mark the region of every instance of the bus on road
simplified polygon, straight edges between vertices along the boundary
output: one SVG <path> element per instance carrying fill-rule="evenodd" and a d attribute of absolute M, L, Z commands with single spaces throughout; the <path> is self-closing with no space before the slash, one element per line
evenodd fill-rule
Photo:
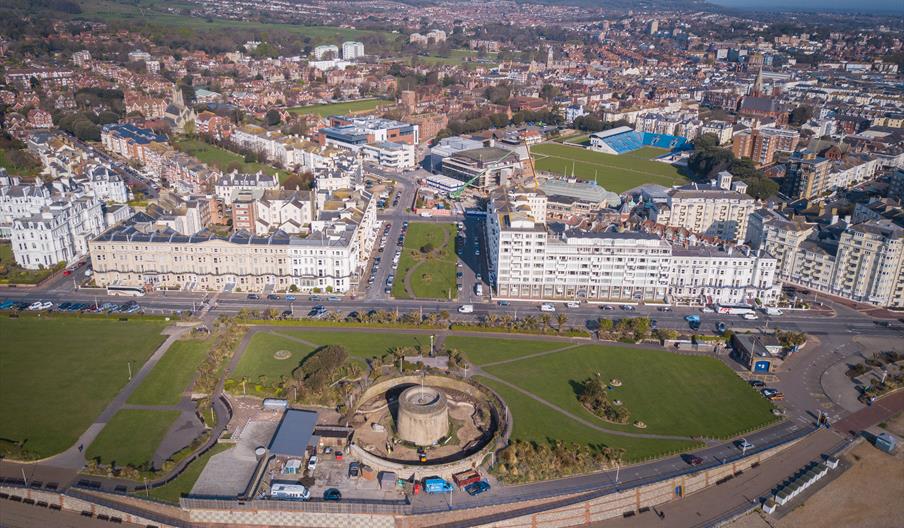
<path fill-rule="evenodd" d="M 140 287 L 129 286 L 115 285 L 111 285 L 107 287 L 107 294 L 110 295 L 141 296 L 145 295 L 144 288 Z"/>

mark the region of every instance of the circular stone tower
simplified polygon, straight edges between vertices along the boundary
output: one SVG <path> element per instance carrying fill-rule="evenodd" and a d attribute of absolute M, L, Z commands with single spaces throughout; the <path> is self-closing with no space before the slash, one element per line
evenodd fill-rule
<path fill-rule="evenodd" d="M 449 420 L 447 400 L 443 392 L 435 388 L 416 385 L 405 389 L 399 397 L 398 418 L 398 433 L 401 439 L 419 446 L 430 446 L 447 435 L 449 430 Z"/>

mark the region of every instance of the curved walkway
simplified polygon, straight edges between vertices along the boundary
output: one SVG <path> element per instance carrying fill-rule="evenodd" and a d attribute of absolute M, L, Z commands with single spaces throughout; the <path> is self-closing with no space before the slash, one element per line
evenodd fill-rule
<path fill-rule="evenodd" d="M 684 441 L 693 440 L 692 438 L 684 436 L 662 435 L 643 433 L 634 433 L 614 430 L 602 427 L 584 419 L 515 385 L 502 379 L 482 371 L 477 374 L 478 375 L 505 385 L 573 420 L 587 427 L 603 433 L 626 437 L 659 440 L 679 440 Z"/>

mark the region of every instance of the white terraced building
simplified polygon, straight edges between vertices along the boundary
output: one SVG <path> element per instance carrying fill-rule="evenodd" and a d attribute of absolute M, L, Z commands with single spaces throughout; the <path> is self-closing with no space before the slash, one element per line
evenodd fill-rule
<path fill-rule="evenodd" d="M 114 284 L 153 288 L 181 288 L 214 291 L 237 289 L 245 291 L 287 290 L 293 286 L 304 292 L 321 291 L 342 293 L 354 288 L 372 250 L 377 234 L 376 204 L 369 192 L 357 190 L 350 190 L 327 199 L 318 199 L 318 217 L 310 225 L 310 233 L 307 237 L 293 236 L 280 230 L 261 237 L 245 231 L 237 232 L 228 237 L 220 237 L 204 231 L 188 236 L 179 234 L 175 230 L 155 225 L 151 217 L 140 213 L 125 223 L 105 232 L 89 244 L 96 284 L 103 287 Z"/>
<path fill-rule="evenodd" d="M 565 228 L 560 224 L 548 224 L 534 217 L 530 207 L 518 203 L 516 196 L 499 193 L 489 203 L 486 224 L 491 279 L 500 298 L 541 300 L 584 300 L 592 302 L 624 302 L 743 303 L 758 299 L 769 305 L 777 299 L 781 284 L 775 283 L 775 258 L 739 246 L 731 251 L 708 248 L 677 248 L 655 234 L 635 232 L 593 232 Z"/>

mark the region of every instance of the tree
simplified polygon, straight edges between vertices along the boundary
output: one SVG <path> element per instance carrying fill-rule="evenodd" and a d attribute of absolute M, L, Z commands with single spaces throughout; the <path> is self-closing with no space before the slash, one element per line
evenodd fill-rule
<path fill-rule="evenodd" d="M 560 94 L 560 89 L 554 85 L 548 84 L 544 84 L 541 88 L 540 92 L 540 96 L 545 100 L 550 101 Z"/>
<path fill-rule="evenodd" d="M 812 107 L 805 105 L 801 105 L 792 110 L 789 115 L 789 124 L 796 126 L 800 126 L 810 120 L 813 116 L 814 112 Z"/>
<path fill-rule="evenodd" d="M 561 333 L 564 327 L 568 320 L 567 314 L 560 312 L 556 314 L 557 328 L 557 333 Z"/>
<path fill-rule="evenodd" d="M 275 109 L 269 109 L 265 115 L 264 121 L 267 126 L 275 126 L 279 124 L 281 120 L 279 112 Z"/>

